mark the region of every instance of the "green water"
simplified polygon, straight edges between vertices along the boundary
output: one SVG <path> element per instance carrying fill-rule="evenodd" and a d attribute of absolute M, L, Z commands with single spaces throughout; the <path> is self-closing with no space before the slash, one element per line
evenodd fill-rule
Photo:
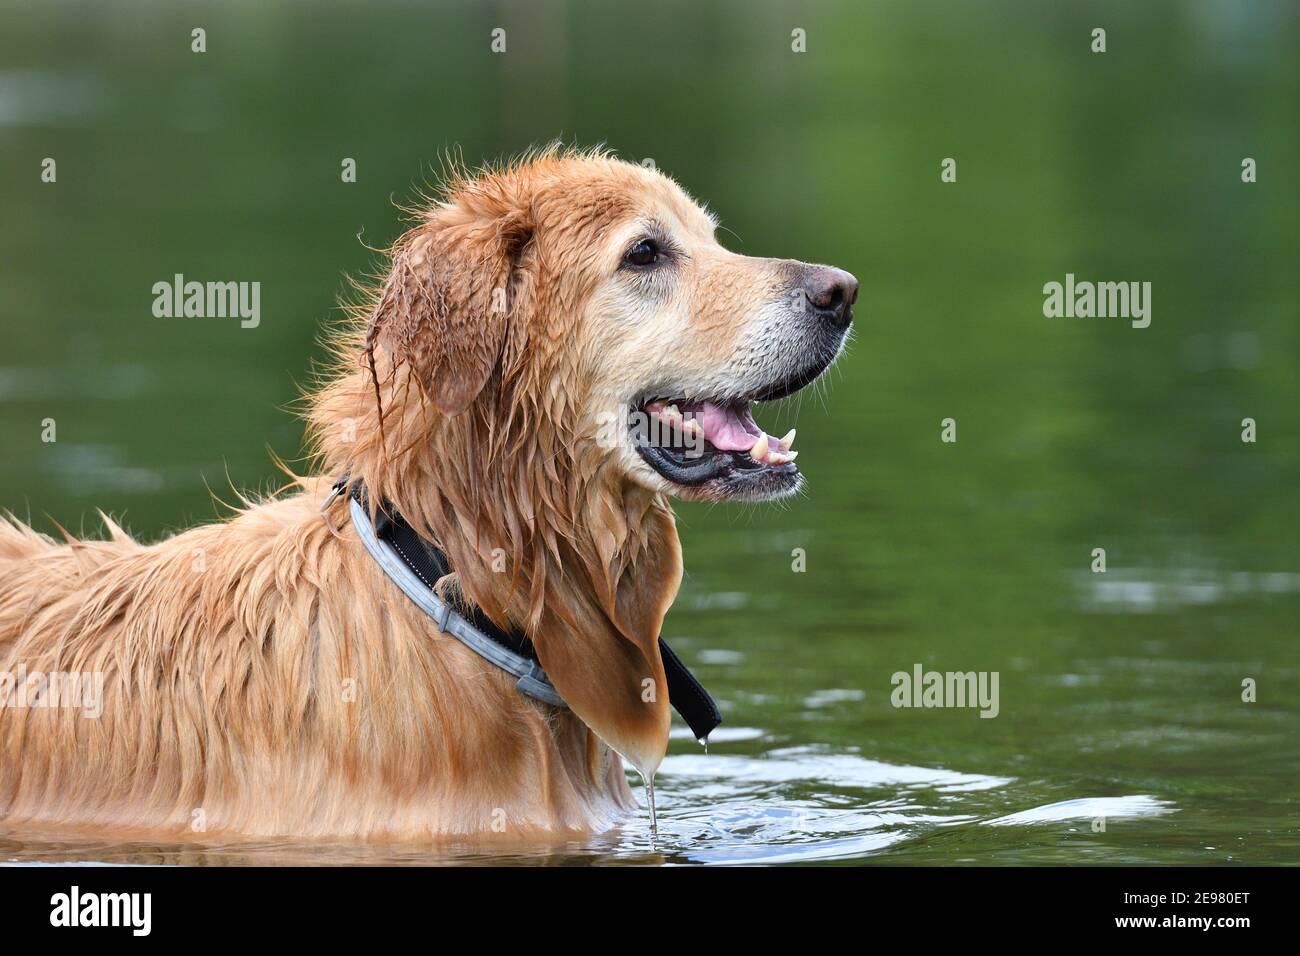
<path fill-rule="evenodd" d="M 1300 709 L 1297 384 L 1297 13 L 1293 3 L 552 5 L 2 4 L 0 19 L 0 506 L 91 532 L 101 506 L 147 539 L 217 514 L 209 493 L 275 481 L 267 449 L 295 456 L 302 430 L 288 412 L 344 281 L 399 231 L 395 209 L 455 143 L 472 162 L 559 136 L 657 162 L 720 215 L 732 249 L 841 264 L 863 280 L 855 341 L 822 390 L 758 414 L 769 433 L 797 424 L 808 494 L 781 507 L 678 507 L 688 574 L 665 634 L 720 700 L 727 720 L 706 753 L 681 729 L 658 781 L 660 833 L 640 818 L 597 840 L 510 852 L 506 859 L 651 862 L 838 861 L 921 864 L 1293 863 L 1300 859 Z M 168 847 L 78 844 L 0 833 L 0 860 L 479 862 L 504 858 L 482 848 Z M 151 286 L 173 276 L 262 282 L 261 321 L 153 318 Z M 1042 288 L 1065 277 L 1152 282 L 1152 322 L 1044 318 Z M 998 713 L 891 707 L 891 674 L 925 670 L 998 672 Z M 192 27 L 206 27 L 208 53 L 190 53 Z M 1093 27 L 1107 28 L 1107 53 L 1089 52 Z M 488 51 L 493 27 L 507 29 L 507 53 Z M 1258 183 L 1241 183 L 1242 157 L 1258 161 Z M 940 183 L 942 158 L 957 159 L 957 183 Z M 42 158 L 56 158 L 57 183 L 40 182 Z M 357 160 L 358 182 L 339 181 L 344 157 Z M 790 52 L 793 28 L 807 30 L 807 53 Z M 940 441 L 942 419 L 955 419 L 957 442 Z M 1106 573 L 1091 572 L 1093 548 L 1106 549 Z M 1257 421 L 1258 441 L 1241 442 L 1245 417 Z"/>

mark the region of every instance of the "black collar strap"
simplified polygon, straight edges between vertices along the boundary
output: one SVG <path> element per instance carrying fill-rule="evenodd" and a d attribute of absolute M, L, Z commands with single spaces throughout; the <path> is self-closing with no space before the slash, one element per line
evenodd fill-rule
<path fill-rule="evenodd" d="M 522 693 L 555 707 L 567 706 L 542 668 L 531 640 L 518 628 L 506 631 L 496 626 L 475 606 L 462 615 L 433 591 L 434 582 L 452 571 L 447 556 L 431 543 L 419 536 L 396 511 L 379 509 L 372 526 L 362 483 L 354 483 L 349 503 L 353 524 L 362 542 L 388 577 L 418 606 L 433 619 L 442 632 L 447 633 L 496 666 L 518 678 L 516 686 Z M 666 677 L 670 702 L 690 727 L 697 740 L 705 741 L 722 720 L 720 713 L 712 698 L 661 637 L 658 642 Z M 347 485 L 347 477 L 337 482 L 322 508 L 326 509 Z"/>

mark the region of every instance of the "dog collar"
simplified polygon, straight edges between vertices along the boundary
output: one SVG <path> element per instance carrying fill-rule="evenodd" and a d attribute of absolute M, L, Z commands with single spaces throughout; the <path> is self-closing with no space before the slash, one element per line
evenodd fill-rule
<path fill-rule="evenodd" d="M 446 554 L 416 533 L 394 509 L 380 507 L 372 524 L 362 482 L 353 482 L 348 502 L 353 525 L 364 546 L 384 572 L 405 595 L 433 620 L 441 632 L 452 636 L 488 662 L 517 678 L 516 687 L 522 693 L 552 706 L 567 707 L 542 667 L 533 643 L 523 631 L 516 628 L 506 631 L 496 626 L 475 606 L 462 614 L 437 595 L 433 584 L 452 570 Z M 705 741 L 723 718 L 709 693 L 661 637 L 658 642 L 671 703 L 688 725 L 697 740 Z M 325 511 L 350 483 L 346 476 L 336 482 L 321 509 Z"/>

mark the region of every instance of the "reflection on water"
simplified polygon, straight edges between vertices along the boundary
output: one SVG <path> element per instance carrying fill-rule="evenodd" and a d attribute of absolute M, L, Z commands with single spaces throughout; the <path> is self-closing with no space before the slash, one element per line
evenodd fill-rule
<path fill-rule="evenodd" d="M 1034 808 L 989 821 L 987 825 L 996 826 L 1025 825 L 1070 820 L 1100 821 L 1158 815 L 1173 812 L 1174 808 L 1167 802 L 1146 794 L 1122 797 L 1074 799 Z"/>
<path fill-rule="evenodd" d="M 102 108 L 104 85 L 101 77 L 79 72 L 56 72 L 36 69 L 27 71 L 0 71 L 0 127 L 81 126 Z"/>
<path fill-rule="evenodd" d="M 1140 577 L 1118 570 L 1103 575 L 1080 571 L 1073 575 L 1082 609 L 1089 611 L 1128 613 L 1170 610 L 1186 605 L 1212 604 L 1252 595 L 1300 593 L 1300 574 L 1281 572 L 1262 573 L 1240 572 L 1217 573 L 1187 569 L 1176 572 Z"/>
<path fill-rule="evenodd" d="M 646 813 L 636 814 L 615 832 L 587 840 L 528 847 L 476 846 L 464 843 L 436 847 L 409 845 L 368 846 L 269 842 L 247 844 L 178 846 L 61 841 L 53 836 L 0 837 L 0 860 L 16 863 L 181 863 L 191 865 L 328 863 L 339 864 L 388 864 L 613 862 L 731 864 L 806 863 L 860 859 L 907 841 L 922 841 L 939 830 L 993 826 L 1051 826 L 1066 821 L 1118 821 L 1174 812 L 1169 802 L 1146 795 L 1081 798 L 1035 807 L 989 819 L 990 809 L 1024 797 L 1013 779 L 891 764 L 799 746 L 772 750 L 763 759 L 727 755 L 681 754 L 668 757 L 657 778 L 659 826 L 652 831 Z M 746 732 L 733 739 L 750 739 Z"/>

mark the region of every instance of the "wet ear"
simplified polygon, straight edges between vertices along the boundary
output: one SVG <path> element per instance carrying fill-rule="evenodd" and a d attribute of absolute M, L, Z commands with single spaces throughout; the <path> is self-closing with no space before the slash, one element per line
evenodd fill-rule
<path fill-rule="evenodd" d="M 665 614 L 676 595 L 682 572 L 680 545 L 667 507 L 651 512 L 641 530 L 645 536 L 635 562 L 625 568 L 602 594 L 557 594 L 533 640 L 543 668 L 574 713 L 645 776 L 653 776 L 666 751 L 671 720 L 669 693 L 658 642 Z"/>
<path fill-rule="evenodd" d="M 382 346 L 399 364 L 407 363 L 421 389 L 440 411 L 452 416 L 468 407 L 491 378 L 501 353 L 513 302 L 513 273 L 532 231 L 522 217 L 506 213 L 490 216 L 471 213 L 455 205 L 436 211 L 428 223 L 405 234 L 395 246 L 391 271 L 369 321 L 368 344 Z"/>

